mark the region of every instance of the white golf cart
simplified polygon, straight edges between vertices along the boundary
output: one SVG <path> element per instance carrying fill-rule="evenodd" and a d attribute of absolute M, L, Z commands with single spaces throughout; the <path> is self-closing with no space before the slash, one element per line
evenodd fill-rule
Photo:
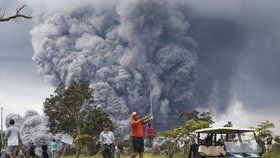
<path fill-rule="evenodd" d="M 215 157 L 232 158 L 260 158 L 261 149 L 259 145 L 256 140 L 252 140 L 252 135 L 255 137 L 255 129 L 238 128 L 226 127 L 222 127 L 220 128 L 207 128 L 194 131 L 197 135 L 198 144 L 192 145 L 190 153 L 189 158 L 211 158 Z M 203 139 L 203 135 L 207 135 Z M 249 132 L 251 135 L 248 135 Z"/>

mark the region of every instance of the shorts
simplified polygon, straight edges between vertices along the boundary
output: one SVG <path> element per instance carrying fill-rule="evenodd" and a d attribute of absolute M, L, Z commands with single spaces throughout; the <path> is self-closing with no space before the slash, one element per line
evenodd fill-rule
<path fill-rule="evenodd" d="M 56 158 L 57 156 L 57 152 L 58 151 L 55 150 L 51 151 L 52 157 L 52 158 Z"/>
<path fill-rule="evenodd" d="M 147 147 L 151 148 L 153 145 L 153 137 L 147 137 L 146 140 L 146 145 L 145 143 L 146 147 Z"/>
<path fill-rule="evenodd" d="M 143 153 L 144 151 L 144 141 L 142 137 L 132 137 L 132 141 L 133 149 L 134 152 Z"/>
<path fill-rule="evenodd" d="M 35 157 L 36 156 L 35 151 L 31 151 L 30 153 L 30 157 Z"/>
<path fill-rule="evenodd" d="M 102 154 L 103 158 L 114 158 L 114 145 L 113 144 L 109 145 L 105 144 L 104 143 L 103 148 Z"/>
<path fill-rule="evenodd" d="M 18 150 L 18 146 L 9 146 L 7 147 L 9 154 L 11 154 L 16 155 L 16 154 Z"/>

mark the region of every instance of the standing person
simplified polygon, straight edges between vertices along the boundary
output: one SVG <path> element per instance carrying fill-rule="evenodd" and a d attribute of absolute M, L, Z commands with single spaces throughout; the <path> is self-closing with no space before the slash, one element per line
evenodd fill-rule
<path fill-rule="evenodd" d="M 42 152 L 43 158 L 48 158 L 49 157 L 48 154 L 48 147 L 46 143 L 47 142 L 43 142 L 42 146 L 41 149 L 42 147 Z"/>
<path fill-rule="evenodd" d="M 31 144 L 30 142 L 29 152 L 30 158 L 35 158 L 36 154 L 35 156 L 35 146 L 33 142 Z"/>
<path fill-rule="evenodd" d="M 141 119 L 138 119 L 138 113 L 136 112 L 132 112 L 130 116 L 131 116 L 132 119 L 130 123 L 131 134 L 133 149 L 133 154 L 130 155 L 130 158 L 135 158 L 139 153 L 139 157 L 142 158 L 143 158 L 144 146 L 143 133 L 143 129 L 142 124 L 146 122 L 151 118 L 152 118 L 152 114 L 150 114 L 146 116 Z"/>
<path fill-rule="evenodd" d="M 53 139 L 52 143 L 50 145 L 51 148 L 52 158 L 56 158 L 57 150 L 57 144 L 55 139 Z"/>
<path fill-rule="evenodd" d="M 266 150 L 267 152 L 271 150 L 272 142 L 272 138 L 270 137 L 269 136 L 266 140 Z"/>
<path fill-rule="evenodd" d="M 114 149 L 115 139 L 114 135 L 112 131 L 110 131 L 110 126 L 108 125 L 106 125 L 101 133 L 100 132 L 100 137 L 99 137 L 103 150 L 102 152 L 103 158 L 114 158 Z"/>
<path fill-rule="evenodd" d="M 151 123 L 148 123 L 146 129 L 146 138 L 147 136 L 146 140 L 147 138 L 147 142 L 146 146 L 151 148 L 153 145 L 154 131 L 154 130 Z"/>
<path fill-rule="evenodd" d="M 22 149 L 22 146 L 20 145 L 17 147 L 19 148 L 18 153 L 18 158 L 26 158 L 26 157 Z"/>
<path fill-rule="evenodd" d="M 7 148 L 6 150 L 6 145 L 4 144 L 3 148 L 1 150 L 1 158 L 8 158 L 8 154 L 9 155 Z"/>
<path fill-rule="evenodd" d="M 15 126 L 15 122 L 12 118 L 9 123 L 10 125 L 11 126 L 7 128 L 4 140 L 5 140 L 6 143 L 7 141 L 8 151 L 11 158 L 16 158 L 16 153 L 18 149 L 18 147 L 20 143 L 20 133 L 19 128 Z"/>

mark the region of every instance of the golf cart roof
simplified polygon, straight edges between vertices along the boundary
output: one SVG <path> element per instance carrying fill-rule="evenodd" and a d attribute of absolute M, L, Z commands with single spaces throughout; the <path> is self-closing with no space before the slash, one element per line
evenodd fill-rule
<path fill-rule="evenodd" d="M 252 132 L 256 131 L 254 129 L 246 128 L 241 128 L 225 127 L 220 127 L 218 128 L 206 128 L 194 131 L 196 132 L 194 133 L 205 133 L 220 134 L 230 134 L 239 133 Z"/>

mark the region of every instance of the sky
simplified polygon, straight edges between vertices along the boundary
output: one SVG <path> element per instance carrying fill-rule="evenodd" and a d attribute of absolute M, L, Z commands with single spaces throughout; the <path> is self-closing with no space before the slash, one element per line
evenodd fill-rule
<path fill-rule="evenodd" d="M 0 35 L 1 39 L 0 46 L 1 47 L 0 54 L 0 94 L 1 96 L 0 101 L 0 105 L 4 110 L 4 115 L 11 113 L 18 113 L 23 114 L 27 110 L 34 109 L 41 113 L 42 111 L 42 105 L 44 98 L 48 96 L 52 93 L 53 89 L 52 87 L 43 81 L 43 79 L 36 73 L 36 69 L 35 65 L 31 60 L 33 50 L 30 43 L 29 31 L 32 25 L 28 24 L 28 22 L 24 22 L 20 23 L 10 22 L 12 23 L 1 24 L 0 29 Z"/>
<path fill-rule="evenodd" d="M 256 0 L 247 0 L 249 1 L 237 0 L 228 1 L 220 0 L 191 0 L 187 1 L 181 0 L 173 0 L 174 3 L 185 16 L 190 24 L 190 29 L 188 33 L 198 44 L 197 50 L 198 60 L 194 105 L 204 104 L 209 95 L 215 93 L 215 97 L 219 100 L 214 107 L 214 116 L 217 126 L 225 124 L 229 119 L 234 125 L 243 127 L 254 126 L 261 121 L 269 120 L 275 123 L 276 127 L 275 131 L 279 133 L 280 125 L 279 115 L 280 107 L 280 75 L 279 71 L 280 65 L 280 47 L 279 43 L 280 39 L 280 23 L 279 19 L 280 2 L 273 0 L 264 1 Z M 68 4 L 63 9 L 64 3 L 51 0 L 47 2 L 31 0 L 27 0 L 27 6 L 26 13 L 32 12 L 34 19 L 32 20 L 13 21 L 0 24 L 0 104 L 4 109 L 4 115 L 11 113 L 18 113 L 22 114 L 27 110 L 34 109 L 42 113 L 42 104 L 45 98 L 53 92 L 54 88 L 41 77 L 37 72 L 35 63 L 31 59 L 34 52 L 30 41 L 31 37 L 29 33 L 36 24 L 36 20 L 40 18 L 40 12 L 48 9 L 52 11 L 62 10 L 66 11 L 72 9 L 73 5 Z M 23 2 L 18 2 L 14 0 L 8 1 L 0 0 L 1 11 L 6 10 L 6 13 L 14 14 L 14 8 L 18 8 Z M 206 108 L 204 105 L 198 108 Z M 86 3 L 86 0 L 80 2 Z"/>

